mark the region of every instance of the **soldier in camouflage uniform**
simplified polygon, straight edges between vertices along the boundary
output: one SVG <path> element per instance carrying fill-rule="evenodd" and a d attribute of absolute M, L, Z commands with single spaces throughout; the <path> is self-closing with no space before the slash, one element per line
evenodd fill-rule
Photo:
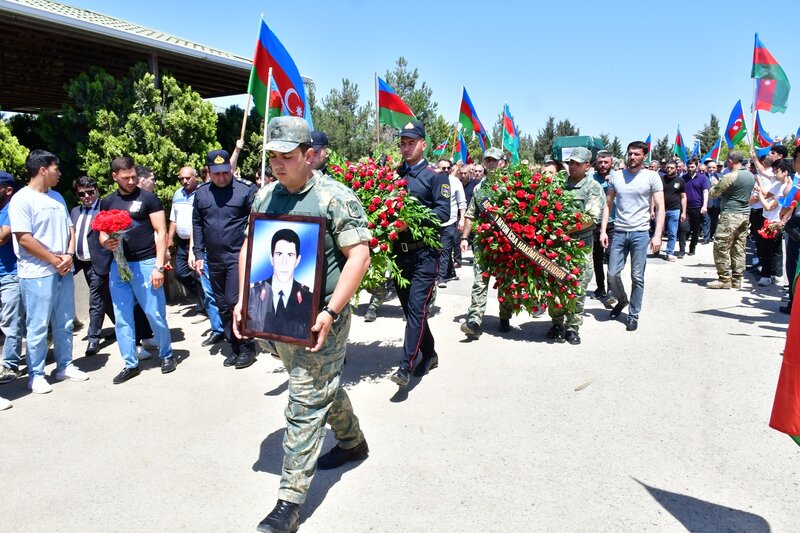
<path fill-rule="evenodd" d="M 497 148 L 491 148 L 486 151 L 484 159 L 484 166 L 486 170 L 486 176 L 475 188 L 465 213 L 466 222 L 462 231 L 461 246 L 462 253 L 467 251 L 472 222 L 477 219 L 480 211 L 479 205 L 486 197 L 485 189 L 490 187 L 494 172 L 500 165 L 503 160 L 503 152 Z M 487 304 L 487 297 L 490 278 L 483 276 L 483 271 L 477 261 L 473 260 L 474 279 L 471 294 L 471 302 L 469 307 L 467 320 L 461 326 L 461 331 L 465 333 L 468 339 L 478 339 L 482 332 L 480 328 Z M 507 333 L 510 329 L 510 318 L 514 309 L 509 302 L 500 302 L 500 325 L 499 330 Z M 473 252 L 481 245 L 477 242 L 473 242 Z"/>
<path fill-rule="evenodd" d="M 731 151 L 728 156 L 726 163 L 730 170 L 710 191 L 710 198 L 721 198 L 720 214 L 715 235 L 713 254 L 719 280 L 708 282 L 707 287 L 713 289 L 721 289 L 740 288 L 745 266 L 746 245 L 749 223 L 750 206 L 749 201 L 755 182 L 754 175 L 742 167 L 743 155 L 740 151 Z"/>
<path fill-rule="evenodd" d="M 582 323 L 587 287 L 593 276 L 593 228 L 589 227 L 580 233 L 573 235 L 574 239 L 583 240 L 586 245 L 583 249 L 585 264 L 578 278 L 582 293 L 575 298 L 575 307 L 574 312 L 567 313 L 565 308 L 558 309 L 553 305 L 548 305 L 548 311 L 553 323 L 547 334 L 548 338 L 561 342 L 565 341 L 576 346 L 581 342 L 578 330 Z M 602 187 L 597 181 L 587 174 L 591 161 L 592 154 L 588 149 L 581 147 L 573 149 L 568 162 L 569 177 L 564 187 L 566 191 L 571 191 L 580 211 L 591 217 L 595 224 L 600 224 L 606 203 L 606 197 Z"/>
<path fill-rule="evenodd" d="M 283 440 L 284 458 L 277 505 L 258 527 L 259 531 L 296 531 L 299 524 L 299 507 L 304 501 L 316 469 L 332 469 L 350 461 L 362 460 L 368 456 L 368 447 L 347 394 L 339 384 L 351 319 L 349 303 L 370 265 L 369 241 L 371 237 L 362 206 L 352 192 L 343 185 L 312 169 L 311 162 L 314 153 L 307 121 L 296 117 L 279 117 L 270 121 L 267 148 L 276 182 L 260 190 L 254 200 L 252 211 L 272 214 L 289 214 L 325 217 L 325 224 L 322 285 L 314 288 L 321 296 L 321 305 L 311 330 L 317 334 L 317 344 L 311 348 L 280 342 L 276 343 L 277 351 L 289 374 L 288 405 L 285 411 L 287 429 Z M 338 441 L 334 448 L 320 458 L 326 422 L 330 425 Z M 240 255 L 240 285 L 244 283 L 247 243 Z M 241 323 L 242 299 L 234 311 L 235 325 Z M 249 292 L 241 288 L 240 295 Z"/>

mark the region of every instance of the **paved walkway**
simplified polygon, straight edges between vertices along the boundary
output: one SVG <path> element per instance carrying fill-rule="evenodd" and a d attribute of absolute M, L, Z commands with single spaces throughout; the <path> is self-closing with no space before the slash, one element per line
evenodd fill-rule
<path fill-rule="evenodd" d="M 344 378 L 372 452 L 361 465 L 318 474 L 302 512 L 302 532 L 390 532 L 535 531 L 548 532 L 691 531 L 792 532 L 800 529 L 798 449 L 789 438 L 767 427 L 784 344 L 787 317 L 776 312 L 782 288 L 755 288 L 749 278 L 740 291 L 711 291 L 699 286 L 714 277 L 710 246 L 700 246 L 697 255 L 672 264 L 655 258 L 648 262 L 645 299 L 638 332 L 630 333 L 596 301 L 589 301 L 580 347 L 545 342 L 548 319 L 512 318 L 512 333 L 497 334 L 497 301 L 491 298 L 481 340 L 467 343 L 458 329 L 467 307 L 472 276 L 469 266 L 459 270 L 462 279 L 439 291 L 432 324 L 441 366 L 402 394 L 387 378 L 399 359 L 404 324 L 397 299 L 386 303 L 374 324 L 355 317 Z M 0 530 L 10 532 L 171 531 L 251 531 L 275 503 L 282 455 L 286 376 L 278 362 L 265 355 L 250 369 L 223 368 L 221 352 L 200 347 L 208 323 L 189 313 L 189 306 L 170 306 L 169 319 L 179 365 L 176 373 L 161 375 L 156 359 L 143 363 L 144 373 L 117 387 L 110 380 L 123 366 L 115 345 L 108 341 L 98 356 L 75 360 L 92 378 L 86 383 L 56 383 L 51 395 L 28 395 L 24 378 L 0 388 L 0 394 L 14 400 L 14 409 L 0 413 L 3 496 L 0 500 Z M 84 350 L 83 332 L 76 336 L 76 355 Z M 324 449 L 334 445 L 329 433 Z"/>

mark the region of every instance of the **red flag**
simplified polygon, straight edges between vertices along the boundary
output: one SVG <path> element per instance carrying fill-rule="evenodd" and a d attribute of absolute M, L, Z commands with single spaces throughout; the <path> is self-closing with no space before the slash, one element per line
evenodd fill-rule
<path fill-rule="evenodd" d="M 800 298 L 795 298 L 792 307 L 781 369 L 774 400 L 772 414 L 769 425 L 773 428 L 789 435 L 800 445 Z"/>

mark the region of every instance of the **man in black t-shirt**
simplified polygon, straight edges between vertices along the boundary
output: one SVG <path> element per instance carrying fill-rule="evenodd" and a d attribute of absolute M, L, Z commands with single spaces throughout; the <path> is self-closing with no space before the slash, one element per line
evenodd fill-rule
<path fill-rule="evenodd" d="M 666 173 L 661 178 L 663 183 L 665 207 L 665 223 L 667 231 L 668 239 L 666 250 L 666 259 L 671 262 L 675 261 L 674 249 L 678 233 L 679 223 L 686 221 L 686 210 L 687 202 L 685 188 L 685 184 L 682 178 L 677 175 L 677 166 L 674 161 L 670 161 L 665 168 Z M 681 252 L 684 251 L 685 242 L 681 241 Z"/>
<path fill-rule="evenodd" d="M 166 319 L 166 302 L 163 286 L 166 249 L 166 221 L 163 207 L 157 196 L 137 186 L 137 177 L 133 159 L 126 155 L 113 160 L 111 165 L 112 177 L 118 186 L 118 190 L 101 200 L 100 207 L 101 211 L 116 209 L 128 211 L 133 221 L 123 240 L 110 238 L 105 232 L 99 235 L 100 245 L 115 252 L 121 246 L 128 266 L 118 264 L 116 254 L 109 273 L 109 287 L 116 317 L 115 328 L 119 349 L 125 363 L 125 369 L 112 380 L 116 384 L 122 383 L 140 374 L 134 338 L 134 303 L 138 302 L 147 317 L 159 347 L 162 374 L 175 371 L 176 364 L 172 351 L 170 334 Z"/>

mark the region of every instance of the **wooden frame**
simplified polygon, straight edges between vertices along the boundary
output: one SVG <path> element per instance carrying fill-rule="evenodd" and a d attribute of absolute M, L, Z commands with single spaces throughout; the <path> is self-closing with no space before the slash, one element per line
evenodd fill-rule
<path fill-rule="evenodd" d="M 321 217 L 290 215 L 269 215 L 261 213 L 251 213 L 249 221 L 247 258 L 245 273 L 242 315 L 242 332 L 244 336 L 265 338 L 311 347 L 317 342 L 311 329 L 319 312 L 322 286 L 325 230 L 326 220 Z"/>

